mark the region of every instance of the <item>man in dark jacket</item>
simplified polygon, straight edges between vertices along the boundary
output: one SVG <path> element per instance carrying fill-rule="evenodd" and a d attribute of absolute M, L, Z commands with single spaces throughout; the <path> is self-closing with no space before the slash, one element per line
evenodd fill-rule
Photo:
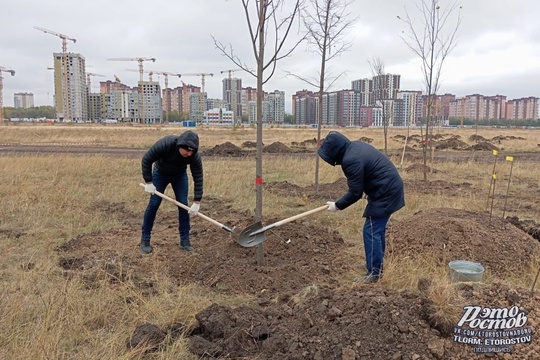
<path fill-rule="evenodd" d="M 201 156 L 198 152 L 199 140 L 197 133 L 189 130 L 178 136 L 172 135 L 166 136 L 156 142 L 145 154 L 142 159 L 142 175 L 145 182 L 145 190 L 151 194 L 143 219 L 140 249 L 142 253 L 149 254 L 154 250 L 150 244 L 152 229 L 162 198 L 155 194 L 155 190 L 164 193 L 166 187 L 171 184 L 177 201 L 188 205 L 188 180 L 187 169 L 189 165 L 194 185 L 193 204 L 188 211 L 178 206 L 180 248 L 186 251 L 193 251 L 190 241 L 190 215 L 197 215 L 203 194 L 203 169 Z"/>
<path fill-rule="evenodd" d="M 382 275 L 383 267 L 383 259 L 385 251 L 385 240 L 386 226 L 391 214 L 397 211 L 405 205 L 404 196 L 403 182 L 395 166 L 386 155 L 369 144 L 359 141 L 351 141 L 342 134 L 336 131 L 331 131 L 326 137 L 318 150 L 319 156 L 332 166 L 340 165 L 347 179 L 348 192 L 335 202 L 327 202 L 328 210 L 332 211 L 343 210 L 361 199 L 364 193 L 367 197 L 367 205 L 363 214 L 365 218 L 363 233 L 366 261 L 367 274 L 363 281 L 369 283 L 378 281 Z"/>

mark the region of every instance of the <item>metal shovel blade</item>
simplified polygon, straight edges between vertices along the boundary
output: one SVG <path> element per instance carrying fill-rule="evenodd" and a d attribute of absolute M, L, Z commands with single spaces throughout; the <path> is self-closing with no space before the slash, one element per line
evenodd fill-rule
<path fill-rule="evenodd" d="M 244 247 L 250 247 L 257 246 L 265 240 L 265 236 L 264 232 L 255 235 L 251 235 L 251 233 L 258 230 L 263 228 L 262 226 L 262 222 L 259 221 L 245 228 L 238 237 L 237 240 L 238 244 Z"/>

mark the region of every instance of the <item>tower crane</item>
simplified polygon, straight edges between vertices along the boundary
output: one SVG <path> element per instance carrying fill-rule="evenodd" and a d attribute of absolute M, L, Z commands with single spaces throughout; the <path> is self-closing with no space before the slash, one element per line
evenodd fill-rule
<path fill-rule="evenodd" d="M 62 82 L 63 86 L 62 93 L 63 105 L 64 119 L 69 121 L 70 117 L 69 94 L 68 84 L 69 86 L 68 77 L 68 72 L 67 49 L 67 40 L 73 41 L 73 43 L 76 43 L 76 39 L 64 34 L 36 26 L 34 26 L 34 29 L 49 34 L 56 36 L 62 39 Z"/>
<path fill-rule="evenodd" d="M 88 92 L 91 93 L 91 76 L 97 76 L 104 77 L 105 75 L 94 73 L 88 72 L 86 73 L 87 77 L 87 82 Z"/>
<path fill-rule="evenodd" d="M 149 74 L 148 75 L 149 81 L 151 82 L 153 81 L 152 76 L 157 72 L 153 71 L 144 70 L 143 73 Z M 140 72 L 140 70 L 130 69 L 126 69 L 126 71 L 135 72 Z"/>
<path fill-rule="evenodd" d="M 205 76 L 209 76 L 213 77 L 214 73 L 189 73 L 185 74 L 182 74 L 182 76 L 201 76 L 201 85 L 202 83 L 201 90 L 201 94 L 199 104 L 199 112 L 198 116 L 200 116 L 200 120 L 202 121 L 204 117 L 205 105 L 204 107 L 205 86 Z"/>
<path fill-rule="evenodd" d="M 143 62 L 146 61 L 150 61 L 155 62 L 156 60 L 155 58 L 143 57 L 136 57 L 134 58 L 110 58 L 106 60 L 111 61 L 137 61 L 139 65 L 139 66 L 140 81 L 143 81 L 143 72 L 144 74 L 143 67 Z"/>
<path fill-rule="evenodd" d="M 0 125 L 4 125 L 3 106 L 3 79 L 2 72 L 8 72 L 13 76 L 15 75 L 15 71 L 11 69 L 6 68 L 2 66 L 0 66 Z"/>
<path fill-rule="evenodd" d="M 144 81 L 143 80 L 143 72 L 144 74 L 143 66 L 143 62 L 146 61 L 150 61 L 155 62 L 156 60 L 155 58 L 147 57 L 136 57 L 134 58 L 110 58 L 106 60 L 111 61 L 137 61 L 139 65 L 140 82 Z M 144 109 L 143 100 L 144 100 L 142 92 L 142 85 L 139 85 L 139 122 L 144 122 Z"/>
<path fill-rule="evenodd" d="M 236 82 L 233 90 L 232 79 L 232 73 L 238 71 L 243 71 L 243 69 L 239 68 L 235 68 L 237 69 L 232 69 L 220 71 L 221 74 L 228 73 L 228 77 L 231 95 L 230 100 L 230 109 L 231 111 L 232 109 L 234 118 L 233 123 L 233 128 L 234 126 L 235 120 L 236 120 L 239 114 L 238 113 L 238 106 L 237 95 Z M 241 113 L 240 116 L 241 118 Z"/>
<path fill-rule="evenodd" d="M 169 114 L 171 110 L 172 105 L 171 104 L 171 93 L 169 88 L 168 87 L 168 77 L 171 76 L 178 76 L 179 79 L 182 75 L 177 73 L 168 72 L 162 71 L 155 71 L 153 72 L 159 75 L 163 75 L 165 84 L 164 95 L 165 93 L 165 105 L 166 123 L 169 123 Z"/>

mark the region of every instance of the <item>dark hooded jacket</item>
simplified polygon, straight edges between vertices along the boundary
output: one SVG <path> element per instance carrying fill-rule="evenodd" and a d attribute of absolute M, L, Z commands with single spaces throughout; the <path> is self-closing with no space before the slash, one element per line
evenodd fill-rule
<path fill-rule="evenodd" d="M 156 142 L 145 154 L 142 159 L 142 174 L 143 178 L 147 183 L 152 181 L 152 164 L 161 173 L 165 175 L 177 175 L 186 171 L 188 165 L 189 165 L 194 184 L 194 201 L 201 201 L 203 194 L 203 169 L 201 156 L 198 151 L 199 145 L 199 140 L 198 135 L 194 132 L 189 130 L 177 136 L 173 135 L 166 136 Z M 179 146 L 186 146 L 195 149 L 194 153 L 189 157 L 182 157 L 179 152 Z"/>
<path fill-rule="evenodd" d="M 342 210 L 358 201 L 365 192 L 367 196 L 367 205 L 363 217 L 380 217 L 390 215 L 405 206 L 403 182 L 395 166 L 387 156 L 369 144 L 359 141 L 351 141 L 341 133 L 333 131 L 327 135 L 318 151 L 319 156 L 332 166 L 341 165 L 348 184 L 348 192 L 336 202 L 336 207 Z"/>

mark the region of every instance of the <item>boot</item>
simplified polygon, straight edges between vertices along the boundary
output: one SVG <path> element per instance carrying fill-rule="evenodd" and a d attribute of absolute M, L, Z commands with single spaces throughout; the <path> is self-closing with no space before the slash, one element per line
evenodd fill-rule
<path fill-rule="evenodd" d="M 149 254 L 152 253 L 153 249 L 151 245 L 149 240 L 141 240 L 141 242 L 139 246 L 141 253 L 145 254 Z"/>

